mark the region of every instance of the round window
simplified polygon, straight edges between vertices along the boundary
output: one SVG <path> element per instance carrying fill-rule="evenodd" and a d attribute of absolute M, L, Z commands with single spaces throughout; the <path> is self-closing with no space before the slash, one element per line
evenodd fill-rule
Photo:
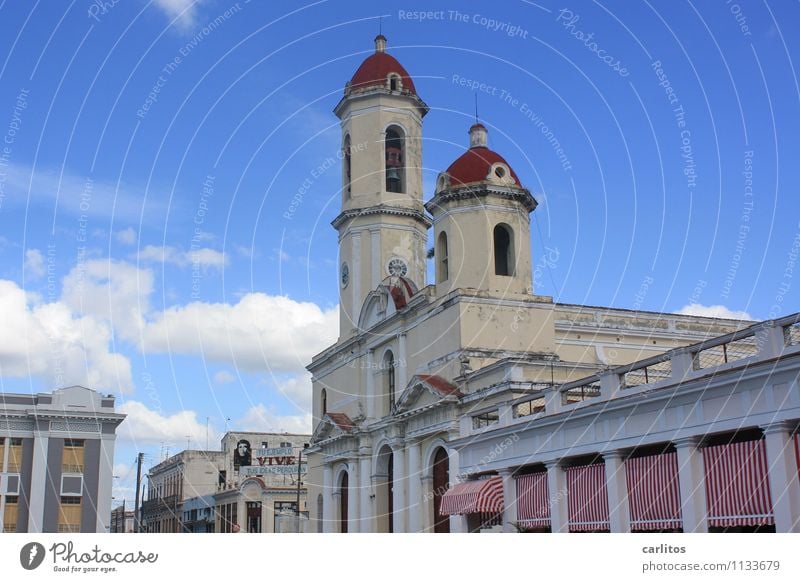
<path fill-rule="evenodd" d="M 388 273 L 392 276 L 405 276 L 408 270 L 407 265 L 403 259 L 399 258 L 393 258 L 388 262 L 387 269 Z"/>
<path fill-rule="evenodd" d="M 349 280 L 349 268 L 347 263 L 342 263 L 341 268 L 341 274 L 340 276 L 341 280 L 341 284 L 343 288 L 347 287 Z"/>

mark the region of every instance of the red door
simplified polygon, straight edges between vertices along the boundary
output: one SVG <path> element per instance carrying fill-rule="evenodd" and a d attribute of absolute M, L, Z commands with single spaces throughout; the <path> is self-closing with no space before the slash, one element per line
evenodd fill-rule
<path fill-rule="evenodd" d="M 347 472 L 342 475 L 340 490 L 340 529 L 341 533 L 348 533 L 348 498 L 349 478 Z"/>
<path fill-rule="evenodd" d="M 434 533 L 450 533 L 450 529 L 449 516 L 441 515 L 440 512 L 442 497 L 449 487 L 449 458 L 446 450 L 442 447 L 437 450 L 434 457 L 433 472 L 433 499 L 434 521 Z"/>

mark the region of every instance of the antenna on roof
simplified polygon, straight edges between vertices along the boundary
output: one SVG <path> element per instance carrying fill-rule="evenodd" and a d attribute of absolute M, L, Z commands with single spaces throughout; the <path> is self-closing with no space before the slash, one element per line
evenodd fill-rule
<path fill-rule="evenodd" d="M 382 15 L 380 15 L 379 18 L 379 35 L 382 35 Z"/>
<path fill-rule="evenodd" d="M 474 96 L 475 100 L 475 123 L 477 124 L 479 123 L 478 106 L 478 96 L 477 91 Z"/>

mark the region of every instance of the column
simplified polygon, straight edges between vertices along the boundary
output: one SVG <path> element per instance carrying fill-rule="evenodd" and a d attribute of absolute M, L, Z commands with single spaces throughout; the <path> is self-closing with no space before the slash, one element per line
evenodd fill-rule
<path fill-rule="evenodd" d="M 568 532 L 568 496 L 566 474 L 558 461 L 552 461 L 545 464 L 547 471 L 551 524 L 551 532 L 558 533 Z"/>
<path fill-rule="evenodd" d="M 371 497 L 372 493 L 371 478 L 371 461 L 368 454 L 361 457 L 359 461 L 360 512 L 361 524 L 358 530 L 363 533 L 372 533 L 374 530 L 373 518 L 371 508 Z"/>
<path fill-rule="evenodd" d="M 102 435 L 100 444 L 99 457 L 99 474 L 97 496 L 96 527 L 96 532 L 103 533 L 110 531 L 110 515 L 112 500 L 113 470 L 113 465 L 115 442 L 115 435 Z"/>
<path fill-rule="evenodd" d="M 405 488 L 407 477 L 405 458 L 405 449 L 399 447 L 393 451 L 394 468 L 393 473 L 394 480 L 393 485 L 393 495 L 394 533 L 405 533 L 407 530 L 407 522 L 408 506 Z"/>
<path fill-rule="evenodd" d="M 408 531 L 412 533 L 417 533 L 423 531 L 422 519 L 425 506 L 421 491 L 421 447 L 419 442 L 412 442 L 407 446 L 408 468 Z"/>
<path fill-rule="evenodd" d="M 776 532 L 781 533 L 800 533 L 800 484 L 798 484 L 798 469 L 795 455 L 793 439 L 790 428 L 786 423 L 779 422 L 763 426 L 765 436 L 770 492 L 772 500 Z"/>
<path fill-rule="evenodd" d="M 357 533 L 361 531 L 360 508 L 361 489 L 360 484 L 360 466 L 358 458 L 348 463 L 348 532 Z"/>
<path fill-rule="evenodd" d="M 462 481 L 460 471 L 459 458 L 459 454 L 457 450 L 453 448 L 448 448 L 449 472 L 450 488 Z M 467 517 L 462 515 L 450 515 L 450 531 L 453 533 L 464 533 L 468 532 Z"/>
<path fill-rule="evenodd" d="M 335 532 L 334 514 L 333 479 L 333 473 L 331 465 L 325 465 L 323 477 L 323 533 Z"/>
<path fill-rule="evenodd" d="M 398 348 L 397 369 L 396 398 L 398 398 L 407 387 L 407 383 L 408 359 L 406 347 L 406 333 L 400 333 L 398 339 Z"/>
<path fill-rule="evenodd" d="M 627 486 L 623 456 L 620 451 L 612 451 L 602 455 L 605 462 L 606 483 L 608 496 L 610 531 L 614 533 L 630 531 L 630 517 Z"/>
<path fill-rule="evenodd" d="M 689 437 L 674 441 L 677 451 L 681 505 L 684 532 L 694 532 L 704 533 L 708 531 L 707 510 L 704 469 L 701 452 L 698 448 L 699 441 L 698 437 Z"/>
<path fill-rule="evenodd" d="M 377 400 L 375 390 L 375 378 L 374 355 L 374 349 L 368 349 L 366 356 L 366 389 L 367 419 L 373 419 L 377 417 L 376 410 L 376 406 Z"/>
<path fill-rule="evenodd" d="M 352 295 L 352 313 L 350 315 L 353 329 L 357 326 L 361 307 L 361 275 L 362 271 L 361 262 L 361 232 L 351 232 L 352 252 L 352 265 L 350 271 L 351 283 L 352 287 L 351 291 Z"/>
<path fill-rule="evenodd" d="M 3 450 L 3 458 L 0 462 L 0 492 L 5 491 L 5 473 L 7 472 L 8 464 L 8 459 L 10 443 L 10 438 L 0 438 L 0 450 Z M 0 533 L 4 533 L 4 519 L 6 496 L 2 495 L 0 499 Z M 20 489 L 22 489 L 22 485 L 20 483 Z"/>
<path fill-rule="evenodd" d="M 29 504 L 28 533 L 41 533 L 43 527 L 45 492 L 47 481 L 47 461 L 49 438 L 49 432 L 38 430 L 34 431 L 33 455 L 31 485 Z"/>
<path fill-rule="evenodd" d="M 503 516 L 503 532 L 512 533 L 517 531 L 515 526 L 518 522 L 517 511 L 516 485 L 512 470 L 508 469 L 498 471 L 503 481 L 504 509 Z"/>
<path fill-rule="evenodd" d="M 374 228 L 376 229 L 370 229 L 371 247 L 371 284 L 370 288 L 374 290 L 378 287 L 382 279 L 381 257 L 380 238 L 380 229 Z"/>

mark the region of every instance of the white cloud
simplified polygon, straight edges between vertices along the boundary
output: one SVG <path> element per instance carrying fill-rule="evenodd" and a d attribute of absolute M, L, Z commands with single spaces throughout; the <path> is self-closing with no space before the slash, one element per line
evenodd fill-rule
<path fill-rule="evenodd" d="M 119 242 L 126 245 L 135 245 L 138 239 L 137 232 L 131 227 L 127 228 L 116 232 L 115 237 L 117 240 Z"/>
<path fill-rule="evenodd" d="M 82 263 L 78 263 L 63 280 L 62 301 L 73 310 L 84 315 L 92 315 L 111 326 L 116 334 L 128 341 L 138 344 L 141 332 L 145 324 L 144 317 L 149 311 L 149 298 L 154 288 L 153 272 L 148 269 L 140 269 L 126 262 L 107 259 L 93 259 Z"/>
<path fill-rule="evenodd" d="M 197 249 L 186 252 L 171 246 L 160 246 L 148 245 L 138 251 L 138 254 L 133 256 L 144 262 L 170 263 L 180 267 L 195 266 L 202 269 L 213 268 L 221 269 L 228 264 L 227 254 L 208 248 Z"/>
<path fill-rule="evenodd" d="M 338 307 L 326 310 L 311 302 L 298 302 L 284 296 L 273 296 L 262 293 L 248 293 L 235 304 L 194 302 L 186 305 L 171 307 L 156 315 L 145 328 L 143 348 L 149 352 L 155 351 L 201 355 L 211 361 L 228 363 L 248 371 L 293 372 L 302 372 L 313 356 L 336 340 L 338 328 Z"/>
<path fill-rule="evenodd" d="M 281 415 L 276 413 L 261 403 L 249 409 L 237 424 L 243 431 L 268 432 L 311 433 L 312 427 L 312 414 L 290 415 Z"/>
<path fill-rule="evenodd" d="M 696 303 L 692 303 L 681 308 L 676 313 L 684 315 L 690 315 L 717 318 L 747 320 L 753 320 L 753 317 L 745 311 L 738 311 L 732 310 L 722 305 L 711 305 L 707 306 Z"/>
<path fill-rule="evenodd" d="M 301 410 L 307 412 L 311 412 L 312 390 L 311 373 L 305 372 L 278 382 L 277 383 L 277 390 L 286 397 L 288 401 Z"/>
<path fill-rule="evenodd" d="M 184 410 L 170 414 L 151 409 L 145 404 L 139 401 L 129 400 L 117 407 L 117 411 L 127 415 L 125 421 L 121 424 L 117 431 L 119 438 L 139 444 L 150 444 L 163 443 L 180 445 L 183 449 L 190 438 L 192 448 L 205 448 L 206 438 L 206 423 L 198 420 L 197 412 L 193 410 Z M 209 442 L 218 442 L 221 435 L 211 426 L 208 435 Z"/>
<path fill-rule="evenodd" d="M 170 20 L 177 18 L 180 25 L 187 28 L 194 24 L 196 16 L 196 12 L 197 6 L 204 0 L 154 0 L 154 4 L 164 12 Z"/>
<path fill-rule="evenodd" d="M 30 278 L 35 279 L 42 277 L 45 273 L 44 260 L 41 252 L 37 249 L 28 249 L 25 254 L 25 259 L 24 268 L 27 275 L 30 275 Z"/>
<path fill-rule="evenodd" d="M 213 375 L 213 381 L 217 384 L 227 384 L 232 383 L 236 380 L 236 376 L 226 370 L 222 370 Z"/>
<path fill-rule="evenodd" d="M 99 391 L 111 391 L 130 392 L 133 387 L 130 362 L 124 355 L 110 352 L 111 329 L 96 317 L 75 315 L 69 307 L 62 302 L 42 303 L 35 296 L 28 294 L 11 281 L 0 280 L 0 311 L 3 315 L 3 323 L 0 328 L 0 376 L 25 377 L 33 375 L 41 378 L 50 389 L 77 383 Z"/>

